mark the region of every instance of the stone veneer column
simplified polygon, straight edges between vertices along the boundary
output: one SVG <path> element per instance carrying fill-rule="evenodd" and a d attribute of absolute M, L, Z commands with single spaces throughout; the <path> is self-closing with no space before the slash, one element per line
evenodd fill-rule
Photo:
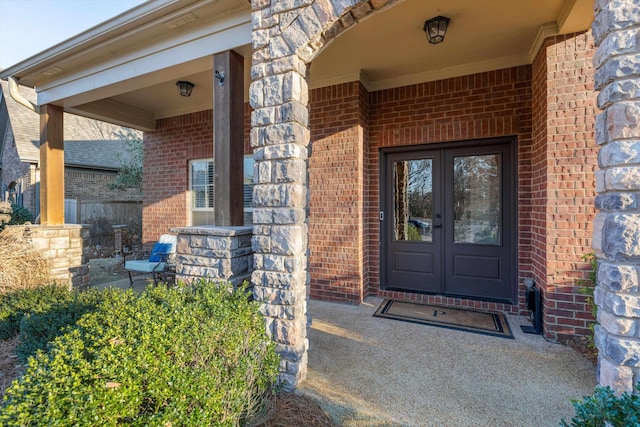
<path fill-rule="evenodd" d="M 252 252 L 251 248 L 252 226 L 231 226 L 227 227 L 209 226 L 174 228 L 170 231 L 177 234 L 176 263 L 176 280 L 187 281 L 204 277 L 214 280 L 227 280 L 236 287 L 250 280 L 252 263 Z"/>
<path fill-rule="evenodd" d="M 308 88 L 306 80 L 307 65 L 331 39 L 366 16 L 394 3 L 394 0 L 252 0 L 252 56 L 250 104 L 254 110 L 251 121 L 251 144 L 254 149 L 254 231 L 253 242 L 255 270 L 252 275 L 255 298 L 262 302 L 262 309 L 267 318 L 267 330 L 275 342 L 282 358 L 280 380 L 292 390 L 306 375 L 308 341 L 307 336 L 307 297 L 308 293 L 307 260 L 307 160 L 310 135 L 308 128 Z"/>
<path fill-rule="evenodd" d="M 252 1 L 254 30 L 252 80 L 250 91 L 250 103 L 254 110 L 251 121 L 251 145 L 254 149 L 254 195 L 253 231 L 254 269 L 252 276 L 255 299 L 261 302 L 263 314 L 267 317 L 267 331 L 274 341 L 281 356 L 280 380 L 286 388 L 293 389 L 306 375 L 308 341 L 307 336 L 307 226 L 306 222 L 307 190 L 307 155 L 310 136 L 308 128 L 308 87 L 305 79 L 306 65 L 282 37 L 278 38 L 280 15 L 294 6 L 264 1 Z"/>
<path fill-rule="evenodd" d="M 83 289 L 87 287 L 89 282 L 89 272 L 88 263 L 90 244 L 90 225 L 24 225 L 25 237 L 30 240 L 33 245 L 41 249 L 52 261 L 51 278 L 59 284 L 69 285 L 74 288 Z"/>
<path fill-rule="evenodd" d="M 598 324 L 595 331 L 595 338 L 599 353 L 598 381 L 602 385 L 607 385 L 619 392 L 631 391 L 640 378 L 640 292 L 638 279 L 640 263 L 640 5 L 636 0 L 596 0 L 596 18 L 592 27 L 597 50 L 594 60 L 595 68 L 595 89 L 599 91 L 598 105 L 602 112 L 597 116 L 596 141 L 600 146 L 599 169 L 596 173 L 597 196 L 595 205 L 600 211 L 595 221 L 593 245 L 599 261 L 595 299 L 598 309 Z"/>

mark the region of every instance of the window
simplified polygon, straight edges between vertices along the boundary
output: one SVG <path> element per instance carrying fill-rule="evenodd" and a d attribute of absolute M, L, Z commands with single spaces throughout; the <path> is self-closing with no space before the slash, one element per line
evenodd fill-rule
<path fill-rule="evenodd" d="M 213 224 L 214 216 L 213 217 L 214 199 L 214 162 L 210 159 L 196 160 L 190 162 L 190 191 L 191 225 L 200 225 Z"/>
<path fill-rule="evenodd" d="M 214 223 L 214 163 L 212 159 L 191 160 L 189 167 L 190 197 L 190 213 L 191 225 L 209 225 Z M 252 155 L 244 156 L 244 174 L 243 183 L 244 205 L 244 222 L 247 226 L 252 223 L 252 215 L 253 165 L 254 161 Z"/>

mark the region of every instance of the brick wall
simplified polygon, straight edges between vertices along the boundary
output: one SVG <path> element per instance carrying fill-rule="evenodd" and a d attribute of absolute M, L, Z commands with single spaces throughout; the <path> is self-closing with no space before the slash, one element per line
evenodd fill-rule
<path fill-rule="evenodd" d="M 309 163 L 309 265 L 312 298 L 356 303 L 369 294 L 425 302 L 466 306 L 515 313 L 524 313 L 524 288 L 519 286 L 519 304 L 512 305 L 380 290 L 380 243 L 378 214 L 380 203 L 379 174 L 379 150 L 383 148 L 509 136 L 517 137 L 518 193 L 518 281 L 531 276 L 548 291 L 546 308 L 557 311 L 547 313 L 546 320 L 553 337 L 558 327 L 567 328 L 566 333 L 584 333 L 584 300 L 577 292 L 574 278 L 584 274 L 585 264 L 578 260 L 589 247 L 593 178 L 587 166 L 596 163 L 591 157 L 592 132 L 579 133 L 591 125 L 585 117 L 593 117 L 586 92 L 580 92 L 579 75 L 588 64 L 579 58 L 590 55 L 585 45 L 577 39 L 566 38 L 563 51 L 555 47 L 556 57 L 540 54 L 533 66 L 523 66 L 369 93 L 357 82 L 313 90 L 310 94 L 311 152 Z M 157 131 L 145 133 L 144 242 L 152 242 L 169 228 L 187 225 L 188 159 L 212 157 L 212 112 L 208 111 L 158 121 Z M 573 57 L 575 80 L 551 69 L 560 68 L 552 61 L 567 60 Z M 250 108 L 245 105 L 245 152 L 250 153 L 248 145 Z M 561 229 L 578 224 L 572 239 L 565 238 Z M 577 55 L 566 51 L 567 44 L 585 50 Z M 563 183 L 554 184 L 549 181 L 563 175 Z M 574 317 L 571 311 L 574 305 L 579 310 Z M 569 279 L 571 286 L 563 285 Z"/>
<path fill-rule="evenodd" d="M 595 127 L 596 95 L 593 89 L 593 77 L 592 58 L 594 53 L 593 42 L 589 32 L 576 35 L 558 36 L 547 40 L 534 62 L 534 140 L 532 160 L 533 172 L 532 264 L 536 281 L 544 290 L 544 312 L 545 334 L 554 340 L 563 340 L 575 334 L 589 335 L 588 321 L 592 319 L 583 295 L 579 294 L 577 280 L 587 278 L 589 266 L 580 259 L 582 255 L 591 252 L 592 225 L 595 214 L 594 204 L 595 186 L 594 168 L 597 163 L 597 151 L 595 141 Z"/>
<path fill-rule="evenodd" d="M 189 222 L 188 213 L 188 197 L 187 190 L 189 181 L 188 160 L 213 157 L 213 117 L 211 110 L 158 120 L 156 124 L 156 130 L 144 133 L 144 159 L 143 170 L 144 176 L 143 195 L 143 241 L 147 246 L 156 241 L 160 235 L 168 232 L 171 228 L 187 226 Z M 249 140 L 250 122 L 250 107 L 245 103 L 245 153 L 250 154 Z"/>
<path fill-rule="evenodd" d="M 125 191 L 117 190 L 109 190 L 108 185 L 115 180 L 116 172 L 99 171 L 73 168 L 65 168 L 65 198 L 98 201 L 142 201 L 142 191 L 131 189 Z"/>
<path fill-rule="evenodd" d="M 364 294 L 364 227 L 363 223 L 364 203 L 364 156 L 367 95 L 358 81 L 310 91 L 310 113 L 312 152 L 309 161 L 309 187 L 310 191 L 309 214 L 309 269 L 311 280 L 311 297 L 320 299 L 356 303 L 362 302 Z"/>
<path fill-rule="evenodd" d="M 369 237 L 368 249 L 369 259 L 369 280 L 370 292 L 383 296 L 415 301 L 443 304 L 451 304 L 516 313 L 522 311 L 524 290 L 520 289 L 520 306 L 427 295 L 380 290 L 379 223 L 378 219 L 379 199 L 379 150 L 383 148 L 497 137 L 513 135 L 517 137 L 518 166 L 518 213 L 520 234 L 518 244 L 520 277 L 527 277 L 530 273 L 530 236 L 526 231 L 531 200 L 530 191 L 531 170 L 529 156 L 531 145 L 531 66 L 517 67 L 375 92 L 369 95 L 369 146 L 366 154 L 368 177 L 367 193 L 369 197 L 365 232 Z"/>

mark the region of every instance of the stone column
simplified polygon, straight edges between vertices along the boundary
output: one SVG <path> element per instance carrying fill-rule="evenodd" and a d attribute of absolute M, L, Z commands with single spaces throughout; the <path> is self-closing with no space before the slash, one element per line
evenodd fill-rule
<path fill-rule="evenodd" d="M 255 299 L 261 302 L 263 314 L 267 317 L 267 331 L 275 342 L 282 358 L 280 380 L 286 388 L 293 389 L 306 375 L 308 341 L 307 336 L 307 226 L 306 219 L 307 193 L 307 155 L 310 136 L 308 128 L 308 87 L 305 79 L 306 64 L 280 36 L 269 41 L 269 32 L 277 32 L 279 28 L 271 26 L 277 21 L 266 2 L 254 2 L 254 46 L 250 103 L 254 110 L 252 117 L 251 144 L 254 149 L 254 195 L 253 231 L 254 269 L 252 276 Z M 272 47 L 265 47 L 268 42 Z"/>
<path fill-rule="evenodd" d="M 595 331 L 595 338 L 599 353 L 598 381 L 601 385 L 610 386 L 618 392 L 631 391 L 640 378 L 640 291 L 638 285 L 638 276 L 640 264 L 640 136 L 640 25 L 640 4 L 635 0 L 596 0 L 595 19 L 592 28 L 597 50 L 594 60 L 595 68 L 595 89 L 599 91 L 598 105 L 602 112 L 597 116 L 596 141 L 600 145 L 599 168 L 596 172 L 597 199 L 596 206 L 599 212 L 594 225 L 593 246 L 599 261 L 595 301 L 598 306 L 598 324 Z"/>

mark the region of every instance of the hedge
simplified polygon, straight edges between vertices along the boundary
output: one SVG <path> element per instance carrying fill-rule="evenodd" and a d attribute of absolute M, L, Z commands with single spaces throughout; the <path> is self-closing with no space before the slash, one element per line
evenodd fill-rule
<path fill-rule="evenodd" d="M 50 343 L 48 353 L 40 350 L 30 359 L 26 373 L 7 390 L 4 406 L 0 410 L 0 425 L 101 426 L 129 425 L 134 426 L 241 426 L 260 410 L 276 379 L 279 362 L 273 343 L 266 335 L 264 321 L 259 312 L 257 303 L 248 301 L 248 295 L 244 290 L 232 291 L 228 287 L 205 281 L 172 289 L 162 287 L 150 288 L 141 295 L 115 290 L 104 291 L 96 308 L 79 319 L 76 325 Z"/>

